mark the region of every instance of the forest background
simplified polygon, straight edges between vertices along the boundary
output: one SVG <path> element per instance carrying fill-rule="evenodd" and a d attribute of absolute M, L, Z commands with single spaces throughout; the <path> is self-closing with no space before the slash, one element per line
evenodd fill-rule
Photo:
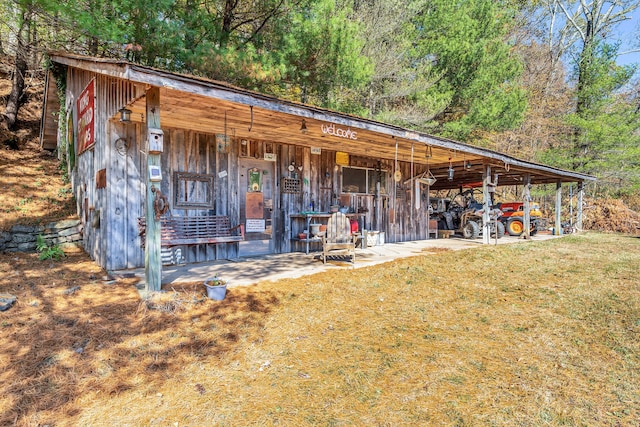
<path fill-rule="evenodd" d="M 60 50 L 102 57 L 122 58 L 145 65 L 212 78 L 271 95 L 329 108 L 489 148 L 518 157 L 597 176 L 598 181 L 587 188 L 589 197 L 619 197 L 636 210 L 640 210 L 640 90 L 637 67 L 629 58 L 638 57 L 640 41 L 638 0 L 563 0 L 349 0 L 9 0 L 0 4 L 0 55 L 10 63 L 11 92 L 4 97 L 0 143 L 19 150 L 19 111 L 25 101 L 31 79 L 42 75 L 47 66 L 47 51 Z"/>

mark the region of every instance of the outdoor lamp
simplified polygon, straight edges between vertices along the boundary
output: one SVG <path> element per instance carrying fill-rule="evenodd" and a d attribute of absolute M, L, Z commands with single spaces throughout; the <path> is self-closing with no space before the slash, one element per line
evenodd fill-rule
<path fill-rule="evenodd" d="M 306 123 L 305 119 L 302 119 L 300 131 L 302 134 L 306 134 L 308 131 L 306 124 Z"/>
<path fill-rule="evenodd" d="M 119 110 L 120 116 L 120 122 L 127 123 L 129 123 L 131 120 L 131 115 L 132 111 L 129 109 L 123 107 Z"/>
<path fill-rule="evenodd" d="M 448 180 L 451 181 L 453 180 L 454 176 L 454 170 L 452 166 L 452 160 L 453 159 L 449 158 L 449 163 L 448 176 Z"/>

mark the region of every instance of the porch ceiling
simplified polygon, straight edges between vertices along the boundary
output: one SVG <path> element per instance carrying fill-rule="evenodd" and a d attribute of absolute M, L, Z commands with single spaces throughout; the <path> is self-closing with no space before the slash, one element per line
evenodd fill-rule
<path fill-rule="evenodd" d="M 355 156 L 414 162 L 415 175 L 422 174 L 428 168 L 437 179 L 434 190 L 455 188 L 481 182 L 484 165 L 490 165 L 492 174 L 499 173 L 499 185 L 522 184 L 528 174 L 533 184 L 595 180 L 590 176 L 525 161 L 505 154 L 389 125 L 312 106 L 279 99 L 199 77 L 182 75 L 113 59 L 93 58 L 64 53 L 51 53 L 51 61 L 148 86 L 160 87 L 160 120 L 163 127 L 191 129 L 205 133 L 222 133 L 239 138 L 271 141 L 345 152 Z M 143 122 L 146 114 L 146 102 L 144 96 L 127 106 L 132 112 L 132 121 Z M 322 132 L 322 125 L 332 125 L 338 129 L 356 131 L 356 139 L 333 136 Z M 454 180 L 448 181 L 448 170 L 450 166 L 454 169 Z M 307 129 L 306 133 L 300 132 L 303 118 Z"/>
<path fill-rule="evenodd" d="M 518 185 L 523 183 L 525 174 L 530 174 L 532 184 L 554 183 L 558 181 L 571 182 L 579 181 L 574 177 L 567 177 L 553 170 L 548 171 L 519 165 L 502 159 L 475 153 L 462 143 L 452 147 L 444 147 L 373 131 L 360 127 L 355 123 L 348 128 L 358 133 L 355 140 L 325 135 L 320 126 L 330 124 L 323 118 L 304 117 L 266 109 L 169 89 L 162 87 L 160 96 L 161 104 L 161 125 L 168 128 L 186 128 L 205 133 L 222 133 L 239 138 L 272 141 L 336 151 L 343 151 L 352 155 L 411 162 L 415 163 L 415 175 L 420 175 L 428 168 L 438 181 L 431 188 L 435 190 L 455 188 L 481 183 L 485 165 L 490 165 L 492 174 L 499 173 L 499 185 Z M 143 122 L 146 112 L 145 98 L 141 98 L 127 107 L 132 110 L 132 121 Z M 454 180 L 448 181 L 450 164 L 454 171 Z M 306 133 L 300 132 L 303 118 L 307 129 Z M 348 126 L 336 125 L 344 130 Z"/>

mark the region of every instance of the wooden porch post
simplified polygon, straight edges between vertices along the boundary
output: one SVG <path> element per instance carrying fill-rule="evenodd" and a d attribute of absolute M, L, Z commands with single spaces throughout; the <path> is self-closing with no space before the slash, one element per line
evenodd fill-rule
<path fill-rule="evenodd" d="M 489 188 L 491 175 L 491 169 L 490 165 L 485 165 L 483 175 L 483 231 L 482 229 L 483 237 L 483 244 L 489 244 L 491 231 L 490 218 L 489 212 L 491 208 L 491 204 L 489 192 Z"/>
<path fill-rule="evenodd" d="M 555 210 L 556 208 L 555 216 L 555 220 L 554 235 L 562 235 L 561 215 L 562 185 L 561 181 L 557 181 L 556 186 L 556 197 Z"/>
<path fill-rule="evenodd" d="M 578 182 L 578 192 L 577 209 L 576 228 L 580 233 L 583 229 L 583 206 L 584 186 L 584 182 Z"/>
<path fill-rule="evenodd" d="M 523 225 L 524 226 L 523 239 L 527 239 L 527 240 L 531 238 L 530 215 L 530 189 L 531 183 L 530 174 L 526 174 L 524 178 L 523 200 L 524 204 Z"/>
<path fill-rule="evenodd" d="M 155 292 L 160 291 L 161 287 L 162 270 L 160 236 L 160 222 L 156 220 L 154 209 L 155 192 L 153 191 L 154 185 L 160 188 L 160 182 L 151 182 L 149 172 L 150 166 L 160 166 L 160 154 L 149 154 L 149 129 L 160 129 L 160 92 L 158 87 L 153 87 L 146 92 L 147 141 L 145 146 L 147 157 L 146 196 L 146 232 L 145 255 L 145 290 L 147 295 L 151 292 Z"/>

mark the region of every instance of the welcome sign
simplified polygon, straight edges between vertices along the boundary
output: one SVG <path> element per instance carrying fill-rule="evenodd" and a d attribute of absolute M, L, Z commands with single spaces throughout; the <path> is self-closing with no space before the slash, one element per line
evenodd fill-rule
<path fill-rule="evenodd" d="M 352 130 L 349 128 L 345 129 L 336 127 L 335 124 L 322 124 L 321 127 L 322 133 L 325 134 L 347 139 L 357 140 L 357 132 Z"/>

